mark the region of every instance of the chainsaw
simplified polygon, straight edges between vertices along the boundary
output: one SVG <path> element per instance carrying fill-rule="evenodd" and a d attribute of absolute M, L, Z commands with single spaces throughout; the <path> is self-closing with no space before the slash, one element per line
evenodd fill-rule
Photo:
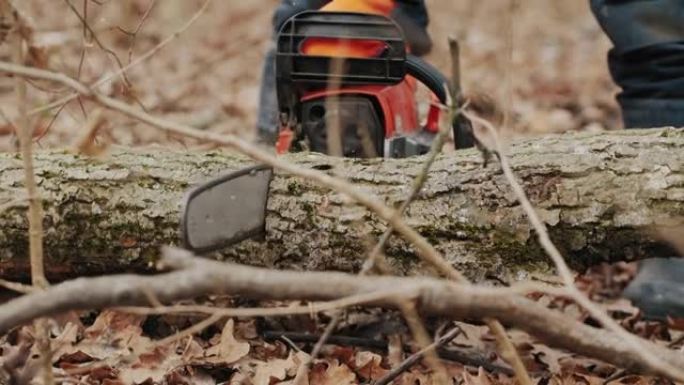
<path fill-rule="evenodd" d="M 277 36 L 276 73 L 280 129 L 276 147 L 278 154 L 306 149 L 319 153 L 358 158 L 378 157 L 401 158 L 427 153 L 439 130 L 440 116 L 450 99 L 450 92 L 458 88 L 434 67 L 420 58 L 409 54 L 400 26 L 384 15 L 362 13 L 306 11 L 292 17 L 284 23 Z M 272 170 L 265 166 L 256 166 L 214 179 L 191 190 L 184 199 L 181 222 L 181 231 L 184 247 L 199 253 L 214 251 L 265 233 L 265 215 Z M 456 148 L 472 147 L 473 143 L 469 122 L 459 115 L 451 124 Z M 425 124 L 420 124 L 416 96 L 418 83 L 423 84 L 431 93 Z M 337 154 L 328 148 L 337 142 Z"/>
<path fill-rule="evenodd" d="M 420 58 L 407 53 L 407 45 L 398 25 L 384 15 L 357 13 L 308 11 L 294 16 L 285 22 L 277 36 L 276 71 L 280 134 L 276 147 L 279 153 L 289 152 L 303 142 L 310 151 L 348 157 L 382 157 L 401 158 L 426 153 L 439 129 L 441 108 L 448 104 L 450 81 L 434 67 Z M 420 124 L 416 98 L 417 83 L 421 83 L 433 94 L 425 124 Z M 456 147 L 464 148 L 473 146 L 472 137 L 462 116 L 452 123 Z M 328 148 L 332 135 L 341 148 L 335 153 Z"/>

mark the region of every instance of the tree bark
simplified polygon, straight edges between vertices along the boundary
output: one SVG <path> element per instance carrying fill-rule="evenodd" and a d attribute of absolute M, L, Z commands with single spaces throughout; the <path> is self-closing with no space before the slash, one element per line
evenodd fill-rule
<path fill-rule="evenodd" d="M 601 262 L 671 255 L 671 250 L 653 237 L 653 226 L 681 226 L 684 209 L 684 132 L 670 129 L 551 136 L 513 143 L 509 151 L 511 163 L 534 204 L 549 227 L 552 237 L 573 267 L 579 269 Z M 151 148 L 139 150 L 117 150 L 101 160 L 60 152 L 36 153 L 35 165 L 45 209 L 45 232 L 46 270 L 51 279 L 135 270 L 146 270 L 159 255 L 159 246 L 178 243 L 179 206 L 185 190 L 202 180 L 250 165 L 252 161 L 224 152 L 197 153 Z M 550 264 L 495 162 L 483 167 L 482 157 L 475 149 L 439 156 L 424 189 L 407 213 L 405 218 L 443 253 L 446 259 L 475 281 L 490 278 L 508 281 L 550 271 Z M 277 173 L 271 185 L 267 219 L 267 235 L 263 241 L 246 241 L 216 256 L 247 264 L 292 269 L 353 271 L 359 267 L 376 238 L 384 231 L 387 225 L 363 208 L 347 201 L 343 196 L 294 177 Z M 365 160 L 341 159 L 312 154 L 292 154 L 287 157 L 305 167 L 328 170 L 382 197 L 389 205 L 400 205 L 421 165 L 422 157 L 399 160 Z M 16 199 L 23 194 L 21 162 L 17 154 L 0 154 L 0 211 L 0 257 L 0 278 L 23 279 L 28 271 L 26 206 Z M 410 245 L 394 236 L 385 251 L 391 263 L 404 275 L 424 271 Z"/>

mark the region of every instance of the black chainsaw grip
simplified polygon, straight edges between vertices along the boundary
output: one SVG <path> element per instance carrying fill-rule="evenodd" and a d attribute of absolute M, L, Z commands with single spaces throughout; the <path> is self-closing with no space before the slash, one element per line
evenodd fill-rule
<path fill-rule="evenodd" d="M 433 92 L 442 104 L 448 105 L 448 91 L 449 80 L 433 66 L 416 56 L 408 54 L 406 62 L 407 73 L 428 87 L 429 90 Z M 453 124 L 453 132 L 456 149 L 460 149 L 469 148 L 474 146 L 474 139 L 471 126 L 470 121 L 461 114 L 457 114 Z"/>
<path fill-rule="evenodd" d="M 448 87 L 449 83 L 448 79 L 433 66 L 415 55 L 408 54 L 406 60 L 406 65 L 407 73 L 415 78 L 426 86 L 429 90 L 433 92 L 442 104 L 446 105 L 448 100 Z"/>

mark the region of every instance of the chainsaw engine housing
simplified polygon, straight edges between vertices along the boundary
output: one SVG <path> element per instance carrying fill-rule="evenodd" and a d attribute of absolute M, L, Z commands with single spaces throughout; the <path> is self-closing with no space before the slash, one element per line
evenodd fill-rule
<path fill-rule="evenodd" d="M 308 138 L 310 149 L 315 152 L 328 153 L 328 135 L 335 130 L 328 127 L 329 123 L 335 125 L 340 134 L 342 153 L 344 157 L 374 157 L 383 153 L 384 129 L 382 118 L 372 100 L 367 97 L 353 95 L 330 98 L 320 98 L 302 102 L 302 118 L 301 122 L 303 134 Z"/>
<path fill-rule="evenodd" d="M 429 150 L 430 139 L 437 131 L 439 113 L 430 113 L 426 126 L 420 126 L 415 95 L 418 82 L 426 84 L 442 104 L 446 104 L 448 81 L 438 71 L 421 60 L 406 53 L 406 45 L 400 28 L 391 20 L 385 16 L 353 13 L 307 11 L 290 18 L 283 26 L 277 38 L 276 70 L 278 102 L 282 128 L 293 130 L 296 140 L 305 140 L 312 151 L 328 153 L 328 135 L 332 132 L 339 132 L 343 156 L 351 157 L 371 157 L 375 156 L 402 157 L 424 153 Z M 350 47 L 372 48 L 373 54 L 356 54 Z M 308 47 L 317 44 L 324 47 L 325 53 L 306 51 Z"/>

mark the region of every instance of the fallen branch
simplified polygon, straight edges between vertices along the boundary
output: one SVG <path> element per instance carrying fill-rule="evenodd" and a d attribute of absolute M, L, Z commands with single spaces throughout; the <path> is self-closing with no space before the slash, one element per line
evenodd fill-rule
<path fill-rule="evenodd" d="M 52 286 L 46 291 L 29 294 L 0 306 L 0 334 L 39 317 L 54 315 L 65 311 L 120 306 L 146 305 L 148 301 L 145 290 L 153 293 L 162 303 L 210 294 L 222 293 L 259 299 L 327 301 L 360 294 L 399 288 L 417 293 L 421 311 L 425 314 L 463 319 L 481 319 L 494 317 L 506 324 L 528 332 L 550 346 L 565 349 L 637 372 L 667 375 L 645 361 L 624 341 L 614 333 L 588 326 L 503 289 L 474 287 L 428 278 L 361 277 L 340 273 L 279 271 L 262 269 L 201 259 L 189 259 L 187 253 L 176 251 L 167 254 L 166 262 L 182 268 L 178 271 L 149 277 L 130 275 L 122 275 L 97 278 L 82 278 Z M 655 345 L 649 342 L 648 346 L 671 365 L 684 368 L 684 357 L 680 354 Z M 370 305 L 396 307 L 396 298 L 374 300 Z"/>

